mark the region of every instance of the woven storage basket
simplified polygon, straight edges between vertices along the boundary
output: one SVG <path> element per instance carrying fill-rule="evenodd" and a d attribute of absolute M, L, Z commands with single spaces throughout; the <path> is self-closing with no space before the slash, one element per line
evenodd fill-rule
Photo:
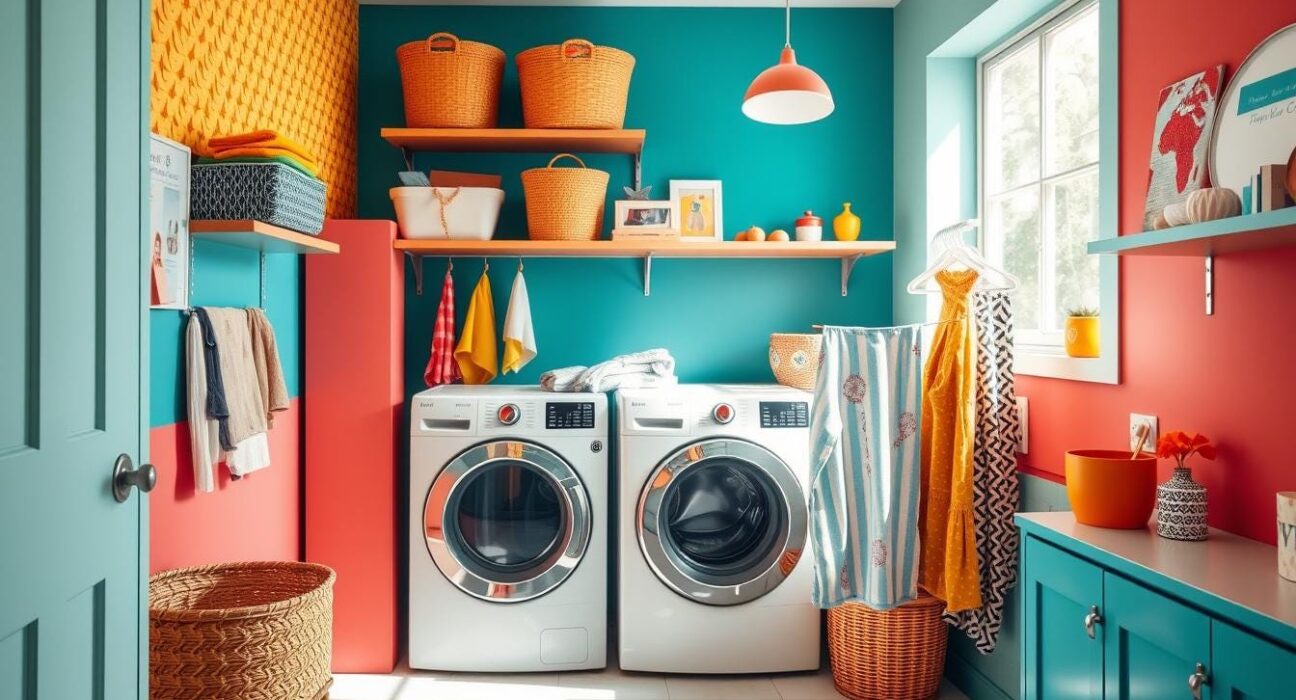
<path fill-rule="evenodd" d="M 396 50 L 401 77 L 407 126 L 413 128 L 494 128 L 497 123 L 500 89 L 506 57 L 500 49 L 484 43 L 461 40 L 452 34 L 438 32 L 423 40 L 403 44 Z"/>
<path fill-rule="evenodd" d="M 827 610 L 830 659 L 835 685 L 841 693 L 856 700 L 926 700 L 937 696 L 944 667 L 949 629 L 942 619 L 944 602 L 922 592 L 919 599 L 888 611 L 878 611 L 858 603 L 849 603 Z"/>
<path fill-rule="evenodd" d="M 191 217 L 195 219 L 233 220 L 253 219 L 316 236 L 323 228 L 327 188 L 325 183 L 284 164 L 266 163 L 262 164 L 200 164 L 192 166 Z"/>
<path fill-rule="evenodd" d="M 180 700 L 238 698 L 242 700 L 310 700 L 324 696 L 331 682 L 332 587 L 336 576 L 330 568 L 316 564 L 289 562 L 248 562 L 172 570 L 155 574 L 149 582 L 150 654 L 150 698 Z"/>
<path fill-rule="evenodd" d="M 526 169 L 521 174 L 526 204 L 529 238 L 536 240 L 597 240 L 601 233 L 609 174 L 603 171 L 587 168 L 581 159 L 571 154 L 555 155 L 545 168 Z M 554 163 L 562 158 L 571 158 L 580 164 L 581 168 L 554 168 Z"/>
<path fill-rule="evenodd" d="M 527 128 L 574 128 L 619 129 L 623 127 L 631 75 L 635 62 L 631 54 L 611 47 L 597 46 L 583 39 L 571 39 L 559 45 L 539 46 L 519 53 L 515 59 L 518 70 L 521 90 L 524 122 Z"/>
<path fill-rule="evenodd" d="M 770 337 L 769 350 L 769 362 L 776 379 L 782 385 L 808 391 L 814 389 L 822 350 L 822 336 L 818 334 L 773 333 Z"/>

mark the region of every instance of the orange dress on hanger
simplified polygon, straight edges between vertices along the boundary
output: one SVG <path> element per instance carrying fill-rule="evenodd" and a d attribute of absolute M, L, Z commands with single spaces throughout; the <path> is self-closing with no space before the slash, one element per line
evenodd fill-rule
<path fill-rule="evenodd" d="M 949 612 L 981 607 L 980 579 L 973 506 L 973 452 L 975 421 L 976 348 L 969 309 L 969 295 L 979 275 L 975 270 L 958 271 L 942 270 L 934 276 L 943 293 L 942 311 L 924 371 L 922 415 L 920 528 L 921 548 L 919 584 L 935 597 L 945 600 Z"/>

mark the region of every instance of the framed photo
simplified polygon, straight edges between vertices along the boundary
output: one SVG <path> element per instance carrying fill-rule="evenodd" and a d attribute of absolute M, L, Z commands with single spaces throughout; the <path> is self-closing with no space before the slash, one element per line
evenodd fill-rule
<path fill-rule="evenodd" d="M 677 218 L 672 202 L 661 200 L 621 200 L 615 202 L 615 229 L 675 229 Z"/>
<path fill-rule="evenodd" d="M 681 240 L 701 241 L 724 240 L 722 211 L 723 207 L 722 183 L 718 180 L 670 180 L 670 199 L 678 216 L 678 224 Z"/>
<path fill-rule="evenodd" d="M 189 222 L 190 200 L 190 169 L 191 151 L 187 146 L 152 133 L 151 138 L 149 164 L 150 186 L 149 203 L 150 207 L 149 246 L 151 252 L 149 269 L 151 309 L 185 309 L 189 307 L 188 282 L 190 249 Z"/>

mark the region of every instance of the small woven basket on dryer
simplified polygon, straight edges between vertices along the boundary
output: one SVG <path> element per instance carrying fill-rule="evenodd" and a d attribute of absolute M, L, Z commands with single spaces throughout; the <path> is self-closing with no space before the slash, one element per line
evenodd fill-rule
<path fill-rule="evenodd" d="M 326 696 L 332 681 L 330 673 L 334 571 L 322 565 L 292 562 L 246 562 L 172 570 L 155 574 L 149 581 L 150 699 L 191 700 L 198 698 L 239 698 L 243 700 L 315 700 Z"/>
<path fill-rule="evenodd" d="M 413 128 L 493 128 L 497 125 L 500 90 L 506 57 L 500 49 L 484 43 L 462 40 L 453 34 L 438 32 L 423 40 L 403 44 L 397 49 L 407 126 Z"/>
<path fill-rule="evenodd" d="M 554 156 L 546 167 L 529 169 L 521 173 L 527 213 L 529 237 L 535 240 L 597 240 L 601 233 L 609 174 L 603 171 L 587 168 L 582 160 L 576 156 L 564 153 Z M 563 158 L 570 158 L 580 164 L 580 168 L 554 168 L 554 163 Z"/>
<path fill-rule="evenodd" d="M 936 697 L 943 673 L 948 639 L 948 627 L 942 618 L 945 603 L 921 591 L 919 599 L 887 611 L 878 611 L 859 603 L 848 603 L 828 610 L 828 641 L 834 683 L 841 693 L 855 700 L 926 700 Z"/>
<path fill-rule="evenodd" d="M 769 352 L 769 362 L 776 379 L 780 384 L 807 391 L 814 390 L 822 351 L 822 336 L 818 334 L 774 333 L 770 335 Z"/>
<path fill-rule="evenodd" d="M 630 81 L 635 61 L 631 54 L 611 47 L 597 46 L 585 39 L 569 39 L 561 44 L 540 46 L 519 53 L 515 58 L 521 90 L 524 122 L 527 128 L 574 128 L 619 129 L 623 127 Z"/>

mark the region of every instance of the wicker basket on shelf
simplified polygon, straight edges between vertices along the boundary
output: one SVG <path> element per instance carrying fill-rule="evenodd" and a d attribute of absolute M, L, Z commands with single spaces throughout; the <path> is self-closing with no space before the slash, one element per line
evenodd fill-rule
<path fill-rule="evenodd" d="M 879 611 L 859 603 L 848 603 L 827 611 L 830 660 L 835 684 L 841 693 L 855 700 L 926 700 L 936 697 L 943 673 L 948 639 L 948 628 L 942 618 L 945 602 L 921 592 L 919 599 L 887 611 Z"/>
<path fill-rule="evenodd" d="M 453 34 L 438 32 L 423 40 L 403 44 L 397 49 L 407 126 L 413 128 L 494 128 L 497 124 L 500 90 L 506 57 L 500 49 L 484 43 L 461 40 Z"/>
<path fill-rule="evenodd" d="M 314 700 L 325 696 L 332 681 L 330 673 L 334 571 L 322 565 L 292 562 L 246 562 L 164 571 L 153 576 L 149 583 L 150 699 L 239 698 L 243 700 Z"/>
<path fill-rule="evenodd" d="M 635 61 L 631 54 L 611 47 L 597 46 L 585 39 L 570 39 L 559 45 L 539 46 L 519 53 L 515 58 L 521 90 L 524 122 L 527 128 L 572 128 L 619 129 L 623 127 L 630 81 Z"/>
<path fill-rule="evenodd" d="M 597 240 L 601 234 L 609 174 L 603 171 L 587 168 L 582 160 L 576 156 L 564 153 L 554 156 L 545 167 L 525 170 L 521 174 L 525 197 L 529 236 L 532 240 Z M 580 168 L 554 168 L 554 164 L 561 158 L 569 158 L 579 163 Z"/>

